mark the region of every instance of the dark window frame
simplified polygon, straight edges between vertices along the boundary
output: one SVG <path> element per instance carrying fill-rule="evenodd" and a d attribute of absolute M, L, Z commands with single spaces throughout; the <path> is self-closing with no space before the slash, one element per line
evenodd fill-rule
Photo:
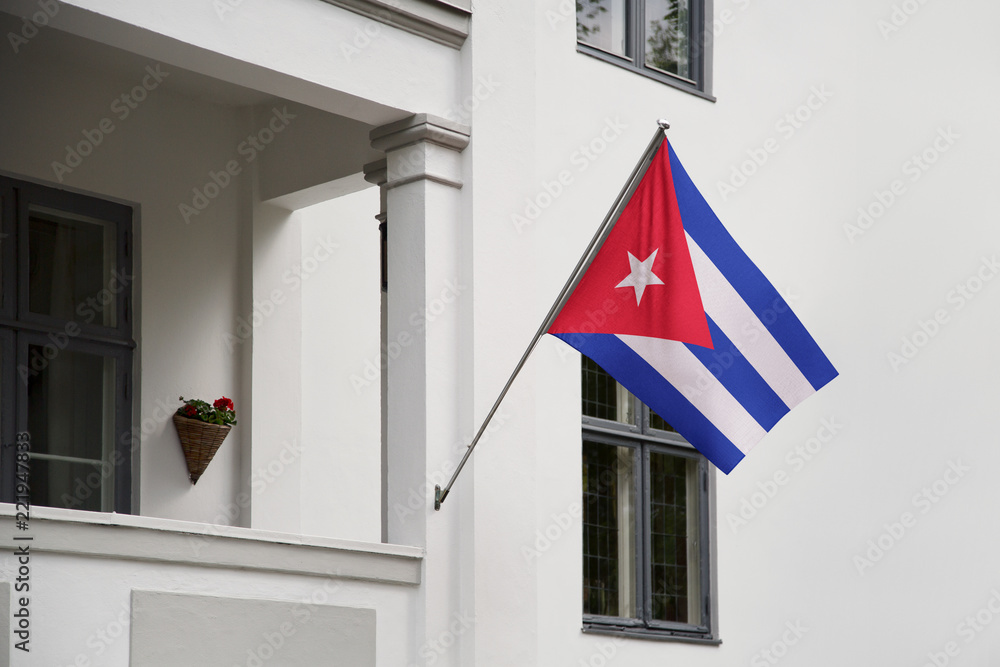
<path fill-rule="evenodd" d="M 70 322 L 79 327 L 79 334 L 67 339 L 66 349 L 115 359 L 114 489 L 112 507 L 102 510 L 126 514 L 133 512 L 137 489 L 133 477 L 133 375 L 135 342 L 133 338 L 133 293 L 135 285 L 133 258 L 133 226 L 137 219 L 139 207 L 95 196 L 61 189 L 0 174 L 0 259 L 3 267 L 0 288 L 0 348 L 3 364 L 0 368 L 0 487 L 0 502 L 15 502 L 16 451 L 13 445 L 17 433 L 26 431 L 28 415 L 25 384 L 18 374 L 18 368 L 29 363 L 28 354 L 29 345 L 45 344 L 65 333 Z M 120 275 L 129 276 L 129 283 L 115 297 L 115 324 L 110 326 L 30 312 L 28 300 L 29 257 L 28 252 L 29 210 L 33 206 L 109 221 L 115 224 L 115 266 Z"/>
<path fill-rule="evenodd" d="M 645 0 L 625 0 L 626 10 L 625 28 L 626 32 L 624 56 L 613 53 L 577 39 L 577 51 L 605 62 L 615 65 L 713 102 L 717 100 L 712 93 L 713 46 L 714 38 L 713 29 L 712 0 L 692 0 L 690 15 L 690 65 L 692 74 L 690 78 L 663 71 L 645 63 L 645 47 L 647 39 L 644 14 Z"/>
<path fill-rule="evenodd" d="M 675 432 L 650 427 L 650 408 L 635 398 L 635 415 L 633 424 L 587 416 L 582 417 L 582 440 L 607 446 L 626 447 L 633 450 L 634 464 L 637 471 L 634 500 L 637 510 L 635 520 L 635 564 L 638 618 L 583 614 L 583 631 L 587 633 L 623 635 L 637 638 L 689 642 L 715 645 L 722 644 L 717 632 L 716 555 L 715 487 L 714 470 L 705 457 Z M 655 620 L 651 619 L 652 590 L 651 546 L 650 453 L 658 453 L 690 459 L 697 462 L 698 508 L 700 611 L 701 621 L 699 625 Z"/>

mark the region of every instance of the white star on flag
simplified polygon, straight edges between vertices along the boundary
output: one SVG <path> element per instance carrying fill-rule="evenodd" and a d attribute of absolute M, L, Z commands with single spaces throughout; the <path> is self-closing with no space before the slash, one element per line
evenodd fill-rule
<path fill-rule="evenodd" d="M 646 286 L 651 285 L 664 285 L 663 281 L 652 272 L 652 267 L 659 249 L 655 249 L 651 255 L 641 262 L 630 252 L 627 253 L 631 269 L 631 273 L 617 285 L 616 288 L 627 287 L 634 287 L 637 305 L 639 305 Z"/>

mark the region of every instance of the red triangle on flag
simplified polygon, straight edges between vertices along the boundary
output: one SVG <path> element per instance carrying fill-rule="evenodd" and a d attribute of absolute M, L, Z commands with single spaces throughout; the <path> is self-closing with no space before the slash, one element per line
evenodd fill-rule
<path fill-rule="evenodd" d="M 666 141 L 664 141 L 598 253 L 548 331 L 548 333 L 601 333 L 644 336 L 674 340 L 712 348 L 712 342 L 676 198 Z"/>

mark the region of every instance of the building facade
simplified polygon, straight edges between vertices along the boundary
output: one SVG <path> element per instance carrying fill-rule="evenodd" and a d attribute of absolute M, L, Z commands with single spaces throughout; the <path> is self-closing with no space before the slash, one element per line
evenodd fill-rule
<path fill-rule="evenodd" d="M 559 665 L 992 664 L 1000 654 L 1000 597 L 989 508 L 995 504 L 992 387 L 997 232 L 992 221 L 997 47 L 988 32 L 999 9 L 977 0 L 951 12 L 933 1 L 778 5 L 766 0 L 605 0 L 525 2 L 413 0 L 0 0 L 0 453 L 0 511 L 8 528 L 0 560 L 1 653 L 14 665 Z M 434 511 L 434 486 L 444 484 L 663 116 L 670 121 L 669 139 L 714 210 L 811 331 L 842 376 L 787 416 L 730 475 L 719 474 L 658 416 L 561 342 L 543 337 L 441 510 Z M 172 418 L 181 397 L 234 400 L 238 422 L 197 484 L 191 483 Z M 30 486 L 30 514 L 17 504 Z"/>

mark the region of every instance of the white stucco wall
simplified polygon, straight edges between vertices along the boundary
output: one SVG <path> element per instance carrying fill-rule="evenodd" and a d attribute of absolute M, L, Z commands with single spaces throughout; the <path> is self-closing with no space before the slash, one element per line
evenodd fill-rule
<path fill-rule="evenodd" d="M 997 314 L 991 258 L 1000 240 L 991 219 L 998 168 L 990 153 L 998 128 L 985 115 L 1000 95 L 991 67 L 997 53 L 988 31 L 998 9 L 983 1 L 957 8 L 927 3 L 884 38 L 877 21 L 891 21 L 894 3 L 788 4 L 719 0 L 714 14 L 726 17 L 715 42 L 715 104 L 576 53 L 573 17 L 558 23 L 559 2 L 535 4 L 535 78 L 514 82 L 537 106 L 513 111 L 500 93 L 484 101 L 474 117 L 478 243 L 511 251 L 511 213 L 525 214 L 525 197 L 536 199 L 563 169 L 573 180 L 520 236 L 520 254 L 536 271 L 477 272 L 476 303 L 493 302 L 483 328 L 515 327 L 523 340 L 542 315 L 649 139 L 659 116 L 671 120 L 670 137 L 690 174 L 740 244 L 782 291 L 842 375 L 790 414 L 731 475 L 718 478 L 719 607 L 721 648 L 631 640 L 614 647 L 614 664 L 770 665 L 760 652 L 781 641 L 789 622 L 809 629 L 788 652 L 785 664 L 923 664 L 955 640 L 962 664 L 985 664 L 1000 652 L 995 627 L 959 634 L 962 621 L 984 609 L 998 582 L 989 556 L 1000 546 L 982 507 L 996 505 L 992 367 Z M 524 431 L 502 431 L 489 449 L 477 453 L 477 483 L 488 465 L 510 466 L 509 455 L 529 470 L 501 476 L 505 503 L 535 490 L 536 529 L 544 531 L 580 494 L 576 355 L 554 340 L 543 343 L 511 398 L 544 407 L 546 415 Z M 577 523 L 537 559 L 537 568 L 538 664 L 597 664 L 608 639 L 580 634 L 580 531 Z M 489 179 L 487 173 L 516 173 L 530 163 L 499 148 L 486 152 L 483 124 L 513 143 L 533 129 L 534 176 L 525 188 Z M 845 230 L 865 207 L 873 210 L 898 179 L 902 191 L 868 230 Z M 779 470 L 791 480 L 741 525 L 743 502 L 762 502 L 760 492 Z M 581 159 L 580 146 L 597 139 L 611 121 L 623 130 L 595 160 Z M 762 166 L 743 166 L 771 137 L 779 147 Z M 830 441 L 809 461 L 795 451 L 821 436 Z M 879 539 L 892 549 L 869 567 L 862 559 Z M 908 512 L 916 522 L 898 540 L 888 532 Z M 753 173 L 724 194 L 717 185 L 732 178 L 734 168 Z M 518 449 L 527 430 L 533 431 L 535 464 Z M 484 29 L 520 31 L 511 18 Z M 924 171 L 912 158 L 925 152 L 935 163 Z M 496 53 L 476 73 L 507 62 Z M 511 611 L 524 591 L 501 597 Z M 533 317 L 522 316 L 523 299 L 533 299 Z M 513 621 L 526 640 L 530 624 Z M 481 521 L 505 520 L 501 509 Z M 947 472 L 959 460 L 968 471 Z M 480 664 L 505 664 L 485 655 Z"/>

